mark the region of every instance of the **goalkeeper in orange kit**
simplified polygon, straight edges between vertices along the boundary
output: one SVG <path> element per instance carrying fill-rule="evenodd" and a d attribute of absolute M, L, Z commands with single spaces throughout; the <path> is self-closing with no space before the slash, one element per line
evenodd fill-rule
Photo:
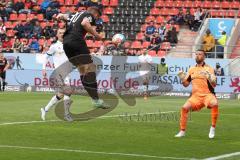
<path fill-rule="evenodd" d="M 187 74 L 181 71 L 180 71 L 178 75 L 182 81 L 183 86 L 186 87 L 190 85 L 191 82 L 192 84 L 192 92 L 191 96 L 187 101 L 182 107 L 181 111 L 180 126 L 180 132 L 174 137 L 181 137 L 185 136 L 186 125 L 187 125 L 188 114 L 190 110 L 194 111 L 198 111 L 202 109 L 205 105 L 208 109 L 211 109 L 211 112 L 212 126 L 210 127 L 209 138 L 214 138 L 215 134 L 216 120 L 217 122 L 218 114 L 218 102 L 216 97 L 215 96 L 214 88 L 216 85 L 216 77 L 214 74 L 214 69 L 208 65 L 204 63 L 205 57 L 205 52 L 202 50 L 198 50 L 196 53 L 196 57 L 195 59 L 197 64 L 189 69 L 188 73 Z"/>

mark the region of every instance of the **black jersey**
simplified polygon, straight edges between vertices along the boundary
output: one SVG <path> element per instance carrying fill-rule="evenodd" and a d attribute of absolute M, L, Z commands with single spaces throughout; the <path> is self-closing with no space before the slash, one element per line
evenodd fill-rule
<path fill-rule="evenodd" d="M 0 61 L 0 72 L 1 74 L 8 63 L 6 58 L 5 58 L 1 60 Z"/>
<path fill-rule="evenodd" d="M 78 41 L 84 41 L 84 38 L 87 32 L 83 27 L 81 24 L 84 18 L 88 18 L 91 25 L 95 25 L 95 19 L 92 14 L 87 11 L 81 11 L 83 12 L 78 12 L 70 17 L 69 20 L 67 27 L 67 31 L 65 33 L 64 37 L 64 41 L 73 41 L 71 40 Z"/>

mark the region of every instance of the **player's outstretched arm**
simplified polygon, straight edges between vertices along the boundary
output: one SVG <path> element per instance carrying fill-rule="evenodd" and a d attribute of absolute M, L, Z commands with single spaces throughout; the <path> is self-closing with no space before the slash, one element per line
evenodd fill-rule
<path fill-rule="evenodd" d="M 68 14 L 63 14 L 61 13 L 57 15 L 56 19 L 59 20 L 63 20 L 67 21 L 69 17 Z"/>

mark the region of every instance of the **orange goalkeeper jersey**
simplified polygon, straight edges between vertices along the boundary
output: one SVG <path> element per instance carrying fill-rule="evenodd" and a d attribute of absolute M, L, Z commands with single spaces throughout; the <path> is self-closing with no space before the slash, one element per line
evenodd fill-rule
<path fill-rule="evenodd" d="M 192 82 L 192 94 L 204 95 L 207 94 L 211 93 L 215 94 L 213 86 L 211 85 L 209 81 L 206 77 L 206 71 L 214 75 L 214 69 L 210 66 L 204 63 L 201 67 L 197 66 L 197 65 L 190 68 L 186 77 L 186 79 L 190 82 Z"/>

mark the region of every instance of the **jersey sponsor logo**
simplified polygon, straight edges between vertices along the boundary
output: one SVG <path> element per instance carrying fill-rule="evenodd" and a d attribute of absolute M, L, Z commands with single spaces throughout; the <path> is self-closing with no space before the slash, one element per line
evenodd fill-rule
<path fill-rule="evenodd" d="M 71 17 L 70 22 L 71 23 L 73 23 L 74 24 L 84 12 L 77 12 L 76 14 Z"/>

